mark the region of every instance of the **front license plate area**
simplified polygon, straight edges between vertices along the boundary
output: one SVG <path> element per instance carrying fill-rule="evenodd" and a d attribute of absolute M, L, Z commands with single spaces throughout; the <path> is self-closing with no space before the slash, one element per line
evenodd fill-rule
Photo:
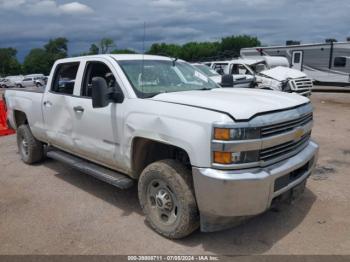
<path fill-rule="evenodd" d="M 292 201 L 300 198 L 303 193 L 304 193 L 306 185 L 306 178 L 303 182 L 291 189 L 291 197 Z"/>

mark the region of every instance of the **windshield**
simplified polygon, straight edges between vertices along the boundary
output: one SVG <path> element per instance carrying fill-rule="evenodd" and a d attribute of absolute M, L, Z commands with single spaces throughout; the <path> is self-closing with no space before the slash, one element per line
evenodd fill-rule
<path fill-rule="evenodd" d="M 219 74 L 214 70 L 205 65 L 200 64 L 197 64 L 193 66 L 197 68 L 205 74 L 210 77 L 215 76 L 219 76 Z"/>
<path fill-rule="evenodd" d="M 219 87 L 204 74 L 189 64 L 184 62 L 176 62 L 165 60 L 126 60 L 118 62 L 134 89 L 138 97 L 145 98 L 154 96 L 161 93 L 196 90 L 207 90 Z"/>

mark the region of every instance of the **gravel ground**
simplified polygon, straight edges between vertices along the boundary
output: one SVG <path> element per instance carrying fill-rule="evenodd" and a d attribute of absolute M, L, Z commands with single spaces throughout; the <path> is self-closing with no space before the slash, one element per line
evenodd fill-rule
<path fill-rule="evenodd" d="M 0 137 L 0 254 L 227 254 L 350 254 L 350 131 L 350 94 L 329 94 L 316 93 L 311 97 L 315 108 L 315 126 L 312 137 L 319 142 L 321 147 L 317 169 L 308 182 L 307 189 L 302 198 L 289 206 L 282 206 L 279 210 L 269 211 L 256 217 L 233 229 L 214 233 L 203 233 L 197 232 L 184 240 L 172 241 L 159 236 L 146 225 L 138 201 L 136 188 L 122 191 L 52 160 L 48 160 L 37 166 L 27 166 L 20 161 L 15 142 L 15 136 Z"/>

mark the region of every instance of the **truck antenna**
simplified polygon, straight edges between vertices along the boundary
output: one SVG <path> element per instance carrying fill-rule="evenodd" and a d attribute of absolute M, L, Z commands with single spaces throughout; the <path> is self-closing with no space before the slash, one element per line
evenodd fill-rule
<path fill-rule="evenodd" d="M 142 60 L 141 77 L 141 91 L 142 89 L 143 96 L 144 98 L 143 82 L 144 66 L 144 62 L 145 48 L 145 44 L 146 28 L 146 22 L 144 22 L 143 32 L 143 36 L 142 51 Z"/>

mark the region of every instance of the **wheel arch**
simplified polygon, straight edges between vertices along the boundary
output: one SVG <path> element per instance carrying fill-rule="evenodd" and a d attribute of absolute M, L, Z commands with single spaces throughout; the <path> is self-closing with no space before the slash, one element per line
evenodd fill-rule
<path fill-rule="evenodd" d="M 14 113 L 14 118 L 15 126 L 17 129 L 20 125 L 27 124 L 28 124 L 28 119 L 26 114 L 22 111 L 18 110 L 14 110 L 13 115 Z"/>
<path fill-rule="evenodd" d="M 183 163 L 186 167 L 191 168 L 191 162 L 190 155 L 187 150 L 180 146 L 171 144 L 166 142 L 149 138 L 137 136 L 133 138 L 131 145 L 131 165 L 132 175 L 134 178 L 138 178 L 145 167 L 152 163 L 160 160 L 169 159 L 173 159 Z"/>

